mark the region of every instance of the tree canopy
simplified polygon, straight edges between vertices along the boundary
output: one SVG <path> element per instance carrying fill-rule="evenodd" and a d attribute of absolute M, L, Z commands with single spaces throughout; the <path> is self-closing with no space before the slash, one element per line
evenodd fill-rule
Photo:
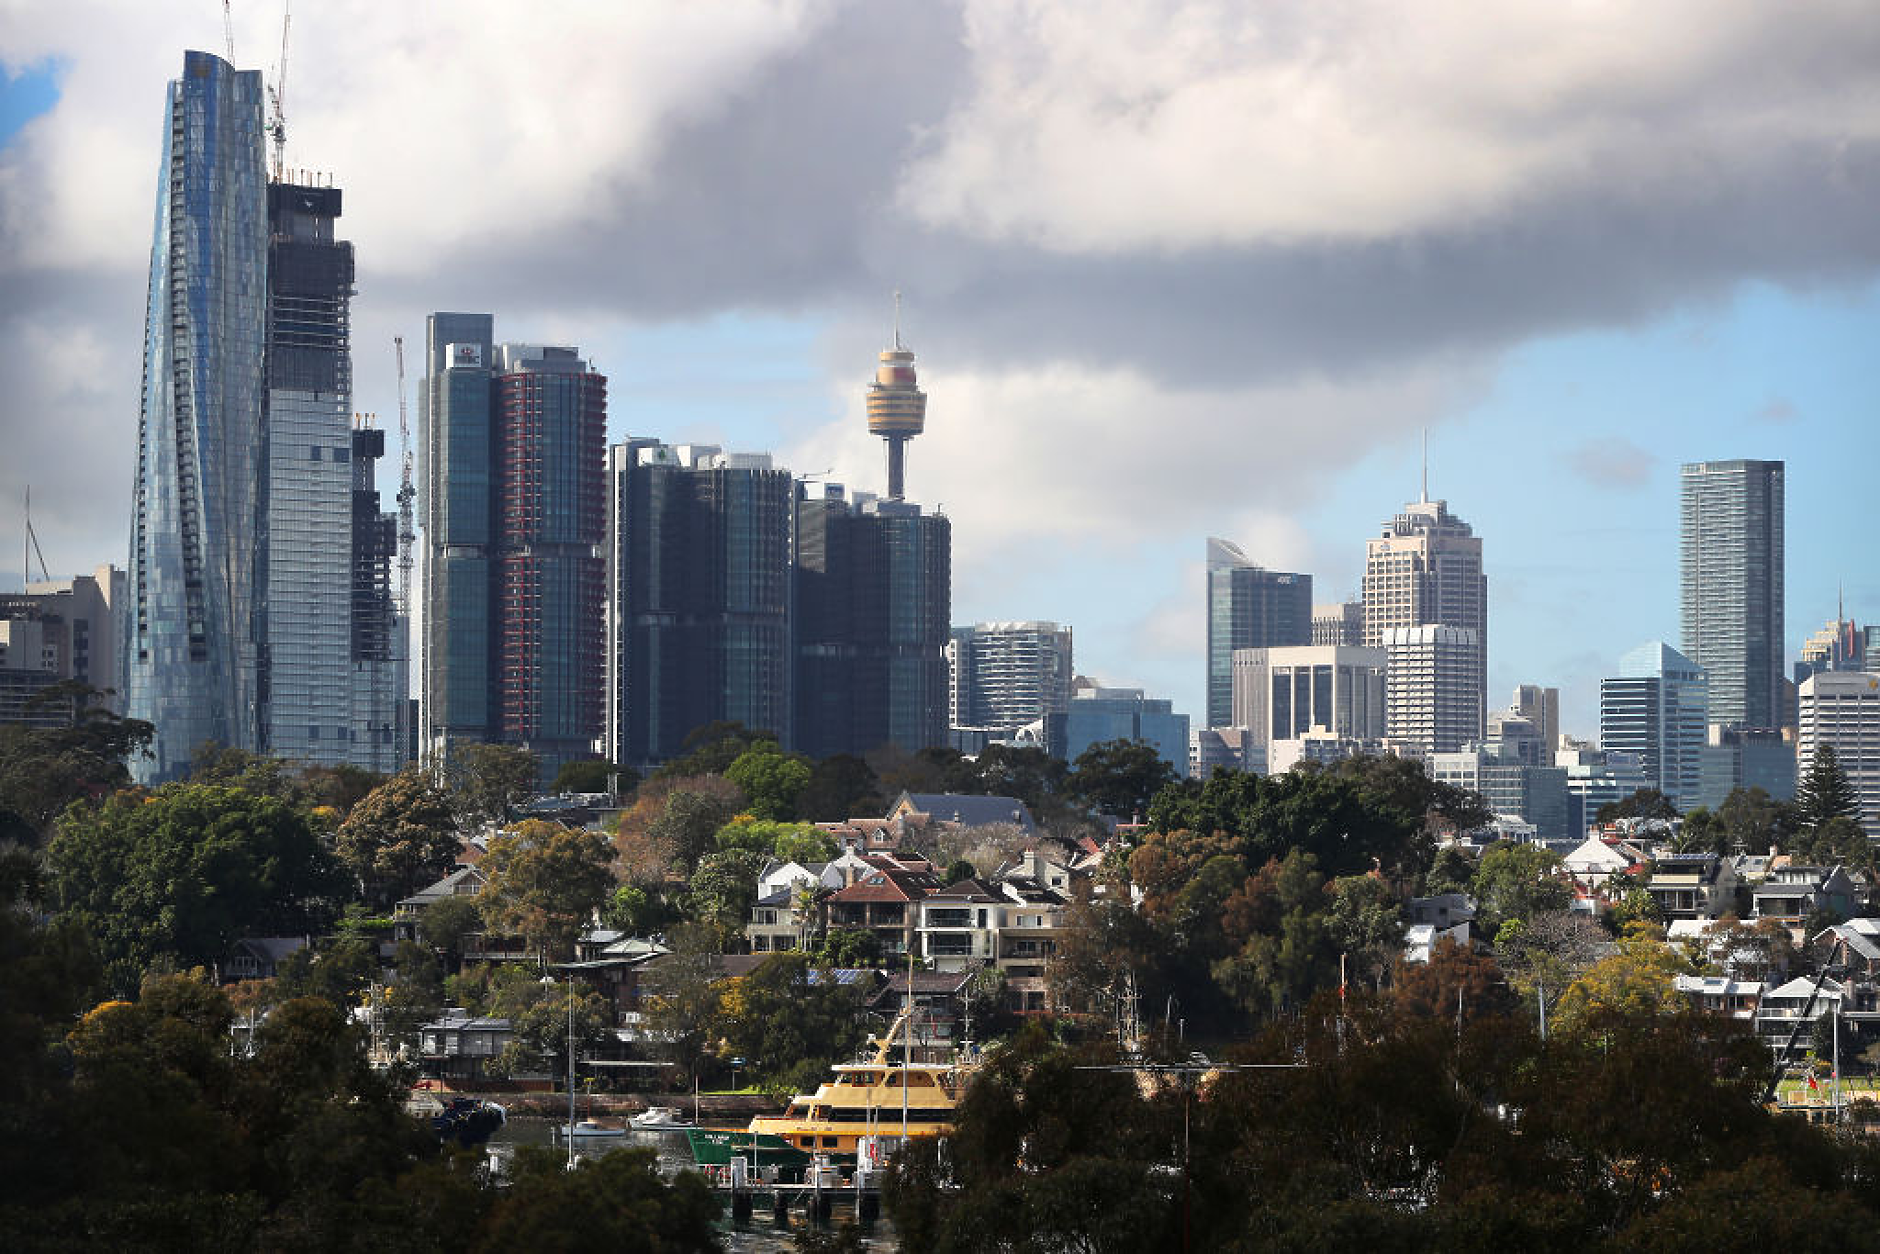
<path fill-rule="evenodd" d="M 449 799 L 423 769 L 408 768 L 365 795 L 340 825 L 335 839 L 338 856 L 360 881 L 369 900 L 382 904 L 400 899 L 450 871 L 462 849 Z"/>
<path fill-rule="evenodd" d="M 478 899 L 479 910 L 491 928 L 522 936 L 541 954 L 556 958 L 572 952 L 574 938 L 614 888 L 611 845 L 601 834 L 541 820 L 528 820 L 490 840 L 488 853 L 478 867 L 489 879 Z"/>

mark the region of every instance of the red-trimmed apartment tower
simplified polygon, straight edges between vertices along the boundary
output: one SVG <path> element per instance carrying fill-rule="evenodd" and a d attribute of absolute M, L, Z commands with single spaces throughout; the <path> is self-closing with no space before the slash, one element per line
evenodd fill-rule
<path fill-rule="evenodd" d="M 501 343 L 495 347 L 492 375 L 495 533 L 493 650 L 496 674 L 497 740 L 526 747 L 541 758 L 545 777 L 551 778 L 563 762 L 591 756 L 602 725 L 605 566 L 598 549 L 606 534 L 605 492 L 606 381 L 570 348 Z"/>

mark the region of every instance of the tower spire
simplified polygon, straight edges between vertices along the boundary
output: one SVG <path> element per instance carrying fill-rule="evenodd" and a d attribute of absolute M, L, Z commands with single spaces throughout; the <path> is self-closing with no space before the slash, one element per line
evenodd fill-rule
<path fill-rule="evenodd" d="M 892 345 L 895 350 L 900 350 L 902 346 L 899 334 L 902 294 L 898 288 L 893 291 L 894 312 Z"/>
<path fill-rule="evenodd" d="M 1422 431 L 1422 446 L 1421 481 L 1419 502 L 1428 502 L 1428 428 L 1426 425 Z"/>

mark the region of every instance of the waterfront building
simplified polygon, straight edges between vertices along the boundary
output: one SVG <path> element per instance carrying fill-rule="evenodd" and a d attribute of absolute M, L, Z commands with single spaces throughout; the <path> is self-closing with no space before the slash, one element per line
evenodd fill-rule
<path fill-rule="evenodd" d="M 669 445 L 639 436 L 609 448 L 606 463 L 605 750 L 611 761 L 646 766 L 679 755 L 689 732 L 715 720 L 733 720 L 783 738 L 790 736 L 792 479 L 765 454 L 731 454 L 713 445 Z M 943 710 L 944 671 L 934 680 L 933 701 Z M 938 615 L 942 634 L 948 616 L 944 606 Z M 940 640 L 934 641 L 934 659 L 940 667 Z"/>
<path fill-rule="evenodd" d="M 991 622 L 952 627 L 947 650 L 949 669 L 949 723 L 955 729 L 981 729 L 1005 733 L 1054 713 L 1063 713 L 1069 703 L 1074 672 L 1072 628 L 1052 622 L 1024 621 L 1020 622 Z"/>
<path fill-rule="evenodd" d="M 1798 772 L 1806 772 L 1819 746 L 1831 746 L 1858 799 L 1858 819 L 1870 838 L 1880 836 L 1880 675 L 1856 671 L 1819 673 L 1804 680 L 1799 689 L 1799 716 L 1796 746 Z"/>
<path fill-rule="evenodd" d="M 161 782 L 186 774 L 196 748 L 206 741 L 257 752 L 262 748 L 260 653 L 265 634 L 260 616 L 265 588 L 260 531 L 265 509 L 264 371 L 269 234 L 263 142 L 264 88 L 260 72 L 236 70 L 217 56 L 186 52 L 183 75 L 169 84 L 150 267 L 141 404 L 124 617 L 123 664 L 127 713 L 156 727 L 148 756 L 134 759 L 131 770 L 142 782 Z"/>
<path fill-rule="evenodd" d="M 1421 753 L 1453 751 L 1482 736 L 1484 699 L 1481 687 L 1481 648 L 1479 634 L 1472 628 L 1428 624 L 1384 629 L 1379 636 L 1386 657 L 1385 690 L 1387 735 L 1390 740 Z"/>
<path fill-rule="evenodd" d="M 1681 812 L 1697 804 L 1702 786 L 1702 765 L 1707 723 L 1707 681 L 1702 669 L 1669 645 L 1654 641 L 1630 652 L 1621 659 L 1620 676 L 1602 679 L 1600 686 L 1600 746 L 1638 755 L 1649 781 Z"/>
<path fill-rule="evenodd" d="M 1365 646 L 1384 647 L 1392 633 L 1434 627 L 1449 629 L 1448 634 L 1396 637 L 1405 661 L 1440 650 L 1444 660 L 1439 672 L 1420 671 L 1398 683 L 1391 706 L 1394 723 L 1389 736 L 1419 744 L 1440 725 L 1442 743 L 1425 747 L 1448 750 L 1484 735 L 1486 706 L 1487 595 L 1482 543 L 1468 524 L 1449 512 L 1445 501 L 1430 501 L 1426 493 L 1384 524 L 1381 534 L 1368 540 L 1363 588 Z M 1431 704 L 1417 710 L 1407 703 L 1418 692 Z"/>
<path fill-rule="evenodd" d="M 1210 537 L 1207 542 L 1207 726 L 1224 726 L 1232 723 L 1233 653 L 1237 649 L 1311 644 L 1312 640 L 1312 580 L 1310 575 L 1267 570 L 1252 562 L 1240 548 L 1223 539 Z"/>
<path fill-rule="evenodd" d="M 908 501 L 857 493 L 850 500 L 841 485 L 798 483 L 795 490 L 792 637 L 791 743 L 794 749 L 820 759 L 838 753 L 860 754 L 890 744 L 910 752 L 947 743 L 951 548 L 950 520 Z"/>
<path fill-rule="evenodd" d="M 1680 591 L 1681 652 L 1708 675 L 1709 720 L 1722 724 L 1775 729 L 1789 724 L 1791 712 L 1783 696 L 1784 614 L 1784 465 L 1781 461 L 1733 460 L 1685 464 L 1681 469 Z"/>
<path fill-rule="evenodd" d="M 500 743 L 520 746 L 539 756 L 545 778 L 567 761 L 589 756 L 601 734 L 604 565 L 596 553 L 606 534 L 605 479 L 606 380 L 574 348 L 494 342 L 491 315 L 436 313 L 427 321 L 427 372 L 421 398 L 426 607 L 421 722 L 426 756 L 439 763 L 460 743 Z"/>
<path fill-rule="evenodd" d="M 1363 740 L 1382 739 L 1386 729 L 1385 650 L 1348 645 L 1238 649 L 1233 652 L 1232 723 L 1250 730 L 1259 745 L 1300 738 L 1310 732 Z"/>

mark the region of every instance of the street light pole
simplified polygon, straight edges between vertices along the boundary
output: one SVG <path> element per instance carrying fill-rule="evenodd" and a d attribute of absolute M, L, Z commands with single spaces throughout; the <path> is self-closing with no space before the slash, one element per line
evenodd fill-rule
<path fill-rule="evenodd" d="M 571 1170 L 574 1165 L 575 1091 L 574 989 L 574 976 L 568 972 L 568 1025 L 566 1043 L 568 1058 L 568 1090 L 569 1126 L 567 1167 Z"/>

